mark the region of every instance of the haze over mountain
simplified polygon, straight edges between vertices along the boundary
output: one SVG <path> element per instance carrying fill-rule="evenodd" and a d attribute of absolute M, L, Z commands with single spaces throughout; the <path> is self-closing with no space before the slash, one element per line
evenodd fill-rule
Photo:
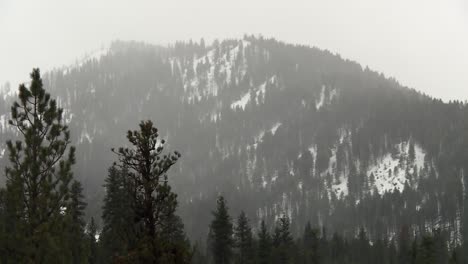
<path fill-rule="evenodd" d="M 114 42 L 109 49 L 102 50 L 75 64 L 46 73 L 44 83 L 65 110 L 65 119 L 69 122 L 73 140 L 77 147 L 76 176 L 82 181 L 89 204 L 88 215 L 100 216 L 100 206 L 104 194 L 103 181 L 114 158 L 109 148 L 120 146 L 126 131 L 143 119 L 152 119 L 171 148 L 179 151 L 183 156 L 170 173 L 170 180 L 179 196 L 180 212 L 188 233 L 193 239 L 205 238 L 216 196 L 221 193 L 229 200 L 232 212 L 247 211 L 255 228 L 262 218 L 270 222 L 286 213 L 292 220 L 293 232 L 298 233 L 307 222 L 352 236 L 363 226 L 372 239 L 395 235 L 401 226 L 408 226 L 420 233 L 439 226 L 453 243 L 461 243 L 466 221 L 466 172 L 468 164 L 468 107 L 460 102 L 445 103 L 403 86 L 396 80 L 327 51 L 258 37 L 247 36 L 241 39 L 229 39 L 208 44 L 204 42 L 177 42 L 165 47 L 136 42 Z M 0 97 L 0 157 L 5 161 L 4 142 L 14 136 L 7 124 L 13 94 L 3 92 Z"/>
<path fill-rule="evenodd" d="M 203 37 L 210 42 L 217 38 L 241 38 L 244 33 L 260 34 L 293 43 L 312 45 L 335 52 L 385 74 L 396 78 L 403 84 L 444 100 L 468 100 L 468 78 L 466 72 L 468 64 L 468 3 L 463 0 L 414 0 L 409 2 L 404 0 L 385 1 L 365 0 L 346 1 L 336 0 L 327 1 L 311 0 L 270 1 L 262 0 L 251 1 L 241 0 L 233 4 L 212 0 L 138 1 L 116 0 L 73 0 L 69 1 L 51 0 L 36 1 L 26 0 L 1 0 L 0 5 L 0 35 L 4 41 L 0 42 L 0 84 L 10 81 L 15 88 L 19 82 L 28 80 L 24 73 L 29 72 L 32 67 L 40 67 L 43 71 L 74 62 L 80 55 L 96 50 L 116 39 L 168 44 L 180 40 L 198 40 Z"/>

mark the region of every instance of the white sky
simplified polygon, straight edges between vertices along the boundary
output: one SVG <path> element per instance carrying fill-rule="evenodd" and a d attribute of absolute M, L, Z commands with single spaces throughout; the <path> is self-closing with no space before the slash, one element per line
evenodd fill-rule
<path fill-rule="evenodd" d="M 0 0 L 0 84 L 10 80 L 15 87 L 19 81 L 27 80 L 32 67 L 39 67 L 44 70 L 73 63 L 76 59 L 117 39 L 126 40 L 137 40 L 152 43 L 166 44 L 176 40 L 201 39 L 211 40 L 215 38 L 240 37 L 244 34 L 260 34 L 288 42 L 306 44 L 339 53 L 344 57 L 357 61 L 363 65 L 382 72 L 387 76 L 393 76 L 403 84 L 417 89 L 433 96 L 445 99 L 468 100 L 468 0 L 289 0 L 285 1 L 267 0 L 163 0 Z"/>

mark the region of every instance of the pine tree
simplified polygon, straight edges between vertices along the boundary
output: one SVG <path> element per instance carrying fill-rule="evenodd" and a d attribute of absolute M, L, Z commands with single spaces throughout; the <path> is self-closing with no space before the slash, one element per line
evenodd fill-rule
<path fill-rule="evenodd" d="M 288 215 L 284 215 L 279 218 L 277 225 L 275 229 L 275 232 L 273 240 L 274 250 L 274 256 L 273 260 L 277 263 L 290 263 L 291 259 L 293 244 L 293 240 L 292 236 L 290 232 L 290 221 Z"/>
<path fill-rule="evenodd" d="M 421 241 L 416 259 L 416 263 L 419 264 L 436 264 L 435 247 L 433 238 L 430 236 L 424 236 Z"/>
<path fill-rule="evenodd" d="M 450 258 L 448 263 L 451 264 L 457 264 L 461 263 L 459 261 L 458 255 L 456 251 L 457 250 L 453 250 L 453 251 Z"/>
<path fill-rule="evenodd" d="M 262 220 L 261 223 L 260 229 L 257 235 L 258 237 L 258 263 L 261 264 L 267 264 L 271 263 L 271 248 L 272 244 L 271 237 L 268 231 L 264 220 Z"/>
<path fill-rule="evenodd" d="M 98 228 L 95 222 L 93 217 L 92 217 L 89 224 L 87 232 L 87 239 L 89 247 L 89 252 L 88 261 L 87 263 L 91 264 L 98 263 L 98 245 L 96 239 L 98 232 Z"/>
<path fill-rule="evenodd" d="M 411 140 L 409 144 L 408 157 L 409 162 L 412 163 L 414 162 L 416 157 L 415 152 L 415 145 L 413 140 Z"/>
<path fill-rule="evenodd" d="M 217 206 L 216 211 L 213 212 L 213 219 L 210 225 L 210 237 L 211 245 L 210 245 L 215 264 L 229 264 L 232 258 L 233 234 L 233 226 L 228 212 L 228 208 L 225 200 L 223 196 L 220 196 L 217 201 Z"/>
<path fill-rule="evenodd" d="M 87 263 L 87 245 L 85 237 L 85 229 L 86 223 L 84 219 L 84 212 L 86 205 L 83 194 L 83 188 L 80 182 L 74 181 L 71 186 L 70 195 L 70 199 L 66 210 L 65 215 L 67 222 L 67 245 L 71 253 L 72 263 Z"/>
<path fill-rule="evenodd" d="M 130 183 L 129 179 L 125 177 L 127 173 L 125 168 L 121 170 L 116 165 L 109 168 L 107 177 L 104 185 L 106 192 L 104 199 L 102 219 L 103 219 L 103 227 L 100 239 L 102 246 L 102 257 L 104 262 L 110 262 L 114 259 L 127 255 L 130 249 L 136 248 L 136 234 L 137 230 L 135 226 L 135 216 L 133 210 L 133 198 L 131 190 L 134 189 Z"/>
<path fill-rule="evenodd" d="M 314 229 L 313 230 L 309 221 L 306 226 L 304 231 L 303 240 L 304 256 L 306 263 L 314 264 L 318 264 L 320 259 L 319 252 L 319 243 L 318 230 Z"/>
<path fill-rule="evenodd" d="M 167 171 L 180 159 L 180 154 L 176 151 L 169 154 L 163 154 L 165 139 L 159 139 L 158 129 L 154 127 L 152 121 L 141 121 L 140 130 L 128 131 L 127 137 L 132 147 L 128 148 L 120 148 L 115 152 L 119 158 L 119 166 L 125 173 L 124 177 L 128 180 L 131 188 L 132 198 L 131 208 L 134 215 L 135 227 L 140 230 L 136 234 L 136 248 L 131 248 L 129 254 L 123 257 L 123 260 L 133 262 L 158 263 L 185 263 L 189 261 L 189 250 L 186 245 L 178 242 L 174 243 L 166 238 L 172 236 L 171 232 L 180 232 L 182 223 L 173 219 L 179 219 L 175 215 L 177 204 L 177 196 L 172 190 L 168 182 Z"/>
<path fill-rule="evenodd" d="M 410 242 L 410 238 L 409 229 L 407 226 L 403 226 L 401 230 L 399 235 L 398 246 L 398 259 L 399 263 L 404 264 L 409 264 L 411 259 Z"/>
<path fill-rule="evenodd" d="M 63 213 L 68 204 L 69 192 L 72 175 L 71 167 L 75 162 L 75 148 L 70 146 L 70 135 L 68 126 L 63 123 L 62 117 L 63 111 L 44 89 L 39 69 L 33 69 L 29 89 L 23 83 L 19 88 L 19 101 L 15 102 L 11 109 L 11 119 L 8 123 L 17 129 L 22 140 L 7 142 L 10 164 L 6 169 L 6 187 L 9 219 L 14 223 L 11 227 L 7 247 L 15 262 L 26 263 L 49 263 L 66 262 L 63 245 L 64 239 L 65 220 Z"/>
<path fill-rule="evenodd" d="M 369 247 L 369 242 L 365 229 L 361 227 L 358 236 L 356 243 L 357 241 L 357 250 L 356 250 L 359 254 L 357 259 L 359 259 L 359 263 L 369 263 L 368 259 L 369 259 L 370 252 Z"/>
<path fill-rule="evenodd" d="M 252 233 L 249 221 L 243 210 L 237 220 L 237 224 L 234 230 L 235 245 L 237 249 L 236 263 L 243 264 L 252 263 L 254 258 Z"/>

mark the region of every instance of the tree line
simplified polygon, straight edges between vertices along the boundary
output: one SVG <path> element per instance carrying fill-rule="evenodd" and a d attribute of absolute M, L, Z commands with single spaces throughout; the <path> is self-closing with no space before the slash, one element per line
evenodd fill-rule
<path fill-rule="evenodd" d="M 348 238 L 338 233 L 328 234 L 326 228 L 313 228 L 310 223 L 306 224 L 301 235 L 295 238 L 290 231 L 290 218 L 286 213 L 279 217 L 271 230 L 265 222 L 261 221 L 259 228 L 255 231 L 245 213 L 241 212 L 237 218 L 233 220 L 230 216 L 226 200 L 221 195 L 217 201 L 217 206 L 213 214 L 213 218 L 207 243 L 208 247 L 205 255 L 198 252 L 194 257 L 193 263 L 207 263 L 226 264 L 230 263 L 243 264 L 278 264 L 293 263 L 316 264 L 354 264 L 378 263 L 393 264 L 426 264 L 433 263 L 444 264 L 464 263 L 462 246 L 456 245 L 449 246 L 446 239 L 438 229 L 419 235 L 412 233 L 408 227 L 402 227 L 399 233 L 391 237 L 386 237 L 375 240 L 370 240 L 365 229 L 361 228 L 354 237 Z"/>

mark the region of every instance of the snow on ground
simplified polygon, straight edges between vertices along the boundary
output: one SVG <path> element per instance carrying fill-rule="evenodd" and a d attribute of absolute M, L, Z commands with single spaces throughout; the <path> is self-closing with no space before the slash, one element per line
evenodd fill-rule
<path fill-rule="evenodd" d="M 216 123 L 219 119 L 220 121 L 220 115 L 222 115 L 215 110 L 211 113 L 210 118 L 211 122 Z"/>
<path fill-rule="evenodd" d="M 348 195 L 348 182 L 347 178 L 344 174 L 340 175 L 340 176 L 338 181 L 333 183 L 331 187 L 331 191 L 332 191 L 339 197 Z M 336 174 L 336 162 L 337 158 L 336 155 L 337 151 L 335 147 L 332 150 L 332 156 L 330 157 L 328 169 L 324 171 L 321 175 L 322 178 L 327 176 L 327 174 L 329 174 L 333 176 Z"/>
<path fill-rule="evenodd" d="M 275 135 L 275 134 L 277 130 L 281 125 L 283 123 L 277 122 L 277 124 L 276 122 L 270 130 L 271 134 L 274 135 Z"/>
<path fill-rule="evenodd" d="M 7 149 L 1 148 L 0 149 L 0 159 L 4 157 L 6 150 Z"/>
<path fill-rule="evenodd" d="M 375 187 L 379 194 L 383 194 L 386 192 L 392 192 L 395 188 L 402 192 L 407 180 L 407 172 L 413 175 L 415 165 L 419 171 L 424 166 L 425 152 L 419 145 L 415 144 L 415 160 L 411 163 L 408 158 L 409 148 L 409 143 L 406 142 L 395 145 L 397 151 L 394 154 L 388 153 L 381 157 L 371 166 L 367 170 L 367 176 L 369 180 L 373 173 L 375 181 L 374 186 L 370 186 L 371 191 Z M 338 197 L 348 195 L 348 176 L 343 173 L 332 185 L 330 191 L 334 192 Z M 330 157 L 329 166 L 325 171 L 321 173 L 321 178 L 325 177 L 329 173 L 335 177 L 336 177 L 336 149 L 332 149 L 332 156 Z M 315 159 L 317 149 L 315 146 L 311 146 L 309 149 Z M 340 141 L 342 137 L 346 137 L 346 133 L 343 132 L 340 137 Z M 358 163 L 355 167 L 359 167 Z"/>
<path fill-rule="evenodd" d="M 368 171 L 368 175 L 374 174 L 375 180 L 375 185 L 380 195 L 386 192 L 390 192 L 395 189 L 402 190 L 406 181 L 406 174 L 405 170 L 401 169 L 399 159 L 393 158 L 391 154 L 387 154 L 375 165 L 371 167 Z"/>
<path fill-rule="evenodd" d="M 273 177 L 271 178 L 271 182 L 276 182 L 276 181 L 278 178 L 278 171 L 275 171 Z"/>
<path fill-rule="evenodd" d="M 92 143 L 94 138 L 92 137 L 88 131 L 87 126 L 86 124 L 85 124 L 80 136 L 79 143 L 83 143 L 86 139 L 88 142 L 88 143 Z M 94 134 L 96 133 L 96 129 L 94 129 Z"/>
<path fill-rule="evenodd" d="M 265 130 L 261 130 L 254 138 L 254 142 L 253 147 L 256 148 L 259 143 L 261 143 L 266 132 Z M 275 134 L 277 130 L 282 124 L 281 122 L 277 122 L 268 130 L 272 135 L 276 135 Z"/>
<path fill-rule="evenodd" d="M 322 85 L 322 87 L 319 100 L 317 101 L 316 102 L 316 109 L 319 110 L 324 105 L 325 99 L 325 85 Z"/>
<path fill-rule="evenodd" d="M 311 145 L 308 149 L 312 156 L 313 160 L 313 164 L 316 164 L 317 150 L 317 146 L 318 145 L 315 144 Z M 315 168 L 313 168 L 313 174 L 315 174 Z"/>
<path fill-rule="evenodd" d="M 264 189 L 266 187 L 268 183 L 265 178 L 266 177 L 262 176 L 262 185 Z"/>
<path fill-rule="evenodd" d="M 278 81 L 276 76 L 272 76 L 266 81 L 257 87 L 253 89 L 253 93 L 251 93 L 251 90 L 248 91 L 244 94 L 243 94 L 239 100 L 235 101 L 231 104 L 231 109 L 242 108 L 242 110 L 245 110 L 245 106 L 252 100 L 253 100 L 258 104 L 260 104 L 264 102 L 266 91 L 266 87 L 268 84 L 277 85 Z M 251 98 L 253 94 L 255 98 Z"/>
<path fill-rule="evenodd" d="M 348 191 L 347 178 L 343 175 L 341 175 L 339 179 L 339 182 L 332 185 L 331 190 L 332 191 L 335 193 L 338 198 L 342 196 L 342 195 L 344 196 L 348 195 Z"/>
<path fill-rule="evenodd" d="M 256 103 L 259 104 L 264 102 L 265 95 L 266 89 L 266 82 L 264 83 L 263 84 L 259 86 L 258 90 L 256 92 Z"/>
<path fill-rule="evenodd" d="M 316 99 L 316 109 L 318 110 L 322 108 L 326 105 L 331 103 L 336 96 L 338 96 L 338 91 L 335 89 L 331 89 L 328 94 L 328 98 L 325 94 L 326 89 L 327 89 L 325 85 L 322 85 L 321 91 L 320 93 L 320 97 L 317 101 Z"/>
<path fill-rule="evenodd" d="M 250 100 L 251 94 L 250 96 L 250 92 L 247 92 L 238 100 L 232 103 L 231 106 L 232 109 L 242 108 L 244 111 L 247 104 Z"/>
<path fill-rule="evenodd" d="M 301 181 L 300 180 L 298 184 L 298 188 L 301 192 L 303 189 L 303 182 Z"/>
<path fill-rule="evenodd" d="M 203 56 L 198 57 L 196 56 L 193 57 L 193 64 L 182 67 L 179 58 L 170 58 L 171 67 L 173 70 L 176 62 L 182 75 L 184 91 L 186 92 L 188 101 L 193 103 L 196 99 L 200 100 L 204 97 L 213 96 L 217 96 L 219 91 L 219 86 L 216 80 L 215 71 L 217 66 L 219 70 L 219 74 L 225 75 L 224 83 L 229 84 L 234 80 L 237 84 L 247 71 L 247 64 L 244 57 L 242 58 L 240 66 L 236 64 L 242 45 L 238 44 L 237 45 L 231 46 L 230 49 L 215 60 L 215 47 L 210 50 Z M 198 73 L 190 79 L 187 78 L 187 68 L 191 67 L 193 72 L 197 73 L 198 64 L 204 64 L 208 63 L 209 67 L 206 72 Z M 232 103 L 233 108 L 238 106 L 245 108 L 250 96 L 246 94 L 241 99 L 236 105 L 236 102 Z M 243 49 L 249 46 L 250 42 L 244 40 L 242 44 Z"/>
<path fill-rule="evenodd" d="M 408 159 L 409 147 L 409 143 L 401 143 L 396 146 L 398 151 L 395 156 L 389 153 L 380 158 L 373 166 L 369 167 L 367 174 L 369 178 L 372 173 L 375 179 L 375 186 L 379 194 L 392 191 L 396 188 L 400 191 L 402 191 L 407 180 L 406 175 L 406 171 L 408 167 L 409 173 L 413 173 L 413 167 L 416 166 L 418 170 L 424 167 L 424 162 L 425 154 L 423 150 L 419 145 L 415 144 L 415 159 L 413 163 L 409 163 Z"/>
<path fill-rule="evenodd" d="M 5 131 L 7 129 L 8 125 L 8 118 L 6 114 L 2 114 L 4 115 L 0 115 L 0 131 Z"/>

